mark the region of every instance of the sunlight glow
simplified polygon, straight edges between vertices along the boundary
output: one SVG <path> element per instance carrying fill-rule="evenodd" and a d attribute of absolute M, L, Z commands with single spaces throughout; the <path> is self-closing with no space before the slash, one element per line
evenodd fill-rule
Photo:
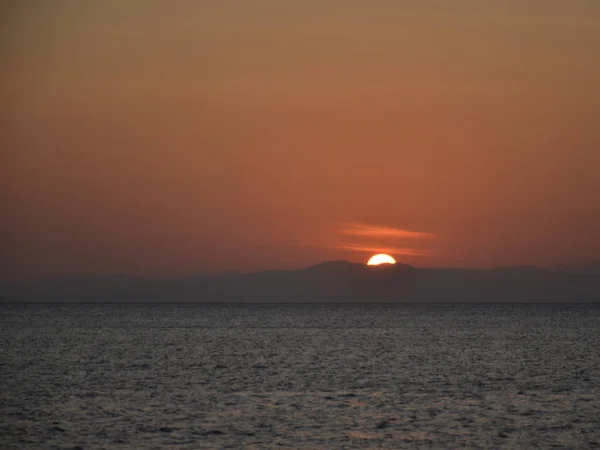
<path fill-rule="evenodd" d="M 372 266 L 374 266 L 382 264 L 396 264 L 396 262 L 394 258 L 389 255 L 385 254 L 378 254 L 371 257 L 368 262 L 367 265 Z"/>

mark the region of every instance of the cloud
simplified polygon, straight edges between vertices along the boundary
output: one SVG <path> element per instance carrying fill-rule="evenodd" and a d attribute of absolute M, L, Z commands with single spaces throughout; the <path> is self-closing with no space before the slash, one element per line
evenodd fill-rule
<path fill-rule="evenodd" d="M 383 253 L 396 255 L 413 256 L 427 256 L 431 253 L 420 249 L 402 248 L 386 246 L 376 247 L 378 246 L 366 246 L 354 244 L 343 244 L 336 247 L 336 248 L 344 250 L 356 251 L 368 253 Z"/>
<path fill-rule="evenodd" d="M 338 234 L 354 237 L 359 242 L 343 243 L 337 246 L 338 249 L 362 252 L 367 253 L 386 253 L 395 255 L 414 256 L 428 256 L 432 253 L 427 250 L 416 248 L 411 244 L 399 247 L 394 245 L 394 241 L 403 240 L 419 240 L 434 239 L 439 236 L 433 233 L 418 231 L 414 231 L 388 226 L 372 225 L 361 223 L 339 223 Z M 373 241 L 378 239 L 379 243 Z M 365 240 L 370 240 L 366 244 Z"/>
<path fill-rule="evenodd" d="M 397 238 L 420 239 L 430 239 L 438 237 L 436 234 L 425 232 L 412 231 L 400 228 L 353 223 L 345 223 L 340 226 L 339 233 L 344 235 L 374 238 Z"/>

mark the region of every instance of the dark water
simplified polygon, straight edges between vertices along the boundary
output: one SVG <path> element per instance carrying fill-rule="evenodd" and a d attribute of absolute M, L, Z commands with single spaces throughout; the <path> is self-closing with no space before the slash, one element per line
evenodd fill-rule
<path fill-rule="evenodd" d="M 334 448 L 590 448 L 600 446 L 600 306 L 401 306 L 379 305 L 239 306 L 125 305 L 18 306 L 0 305 L 0 408 L 0 448 L 14 448 Z"/>

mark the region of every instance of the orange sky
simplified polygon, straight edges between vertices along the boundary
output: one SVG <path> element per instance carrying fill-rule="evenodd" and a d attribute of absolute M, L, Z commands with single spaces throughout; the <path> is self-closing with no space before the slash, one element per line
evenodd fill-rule
<path fill-rule="evenodd" d="M 549 264 L 600 257 L 600 57 L 600 4 L 599 0 L 411 1 L 381 0 L 252 0 L 192 1 L 126 0 L 54 1 L 24 0 L 4 2 L 0 12 L 0 109 L 2 128 L 3 253 L 1 270 L 10 277 L 23 276 L 114 274 L 169 275 L 235 270 L 301 267 L 328 259 L 364 260 L 377 249 L 394 251 L 398 261 L 423 266 L 489 267 L 506 264 Z"/>

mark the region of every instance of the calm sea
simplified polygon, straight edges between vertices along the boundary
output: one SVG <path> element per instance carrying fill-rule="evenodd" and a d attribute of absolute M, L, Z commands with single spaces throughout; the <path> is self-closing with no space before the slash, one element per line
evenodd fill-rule
<path fill-rule="evenodd" d="M 600 448 L 600 306 L 490 305 L 485 306 L 325 305 L 0 305 L 0 448 L 14 448 L 298 448 Z"/>

